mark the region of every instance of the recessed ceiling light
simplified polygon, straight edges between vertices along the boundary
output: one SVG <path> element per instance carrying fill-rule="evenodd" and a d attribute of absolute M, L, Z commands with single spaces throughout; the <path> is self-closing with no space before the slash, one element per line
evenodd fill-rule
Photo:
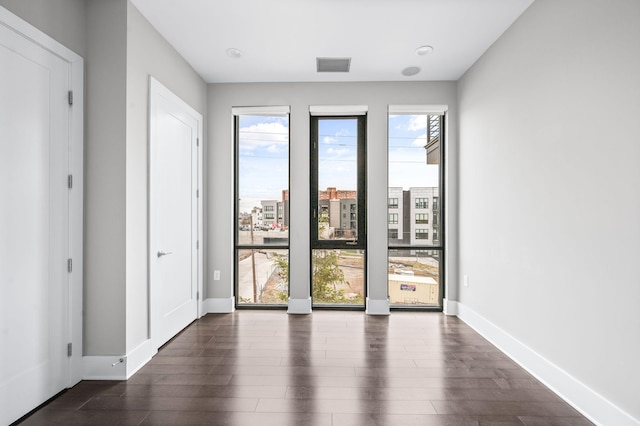
<path fill-rule="evenodd" d="M 434 51 L 433 47 L 429 45 L 424 45 L 419 47 L 418 47 L 415 52 L 417 56 L 422 56 L 430 54 Z"/>
<path fill-rule="evenodd" d="M 236 48 L 230 48 L 226 49 L 226 55 L 232 58 L 241 58 L 243 55 L 242 51 Z"/>
<path fill-rule="evenodd" d="M 421 70 L 419 67 L 411 66 L 402 70 L 402 75 L 409 77 L 409 76 L 413 76 L 419 73 Z"/>

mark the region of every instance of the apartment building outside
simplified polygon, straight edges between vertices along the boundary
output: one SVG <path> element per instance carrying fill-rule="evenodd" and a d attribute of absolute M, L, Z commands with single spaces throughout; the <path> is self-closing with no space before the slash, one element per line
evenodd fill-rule
<path fill-rule="evenodd" d="M 439 244 L 439 238 L 441 234 L 439 213 L 440 209 L 438 195 L 440 190 L 436 187 L 413 187 L 406 190 L 399 187 L 389 187 L 388 192 L 388 232 L 389 244 L 395 244 L 418 245 L 422 246 Z"/>
<path fill-rule="evenodd" d="M 265 227 L 273 227 L 276 223 L 277 225 L 278 200 L 261 200 L 262 214 L 262 225 Z"/>

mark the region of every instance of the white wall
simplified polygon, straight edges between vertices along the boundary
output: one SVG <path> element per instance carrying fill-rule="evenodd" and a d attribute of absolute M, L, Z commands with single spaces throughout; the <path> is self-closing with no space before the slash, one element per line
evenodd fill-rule
<path fill-rule="evenodd" d="M 633 0 L 537 0 L 459 82 L 460 136 L 460 276 L 469 275 L 469 287 L 460 286 L 460 302 L 636 419 L 640 419 L 640 399 L 637 387 L 640 379 L 640 193 L 637 186 L 640 181 L 640 49 L 640 2 Z M 594 407 L 580 407 L 587 412 Z"/>
<path fill-rule="evenodd" d="M 87 137 L 85 143 L 85 228 L 84 355 L 120 355 L 125 353 L 125 267 L 126 263 L 125 236 L 125 195 L 126 173 L 125 165 L 126 141 L 126 28 L 127 0 L 88 0 L 87 5 L 87 74 L 86 78 L 87 108 Z"/>
<path fill-rule="evenodd" d="M 127 317 L 126 334 L 127 354 L 148 338 L 148 246 L 148 112 L 148 99 L 149 75 L 153 76 L 204 116 L 206 111 L 207 86 L 205 82 L 177 52 L 154 28 L 130 1 L 128 1 L 127 28 L 127 81 L 126 92 L 127 96 L 126 109 L 127 116 L 126 133 L 126 254 L 126 313 Z"/>
<path fill-rule="evenodd" d="M 207 165 L 209 173 L 207 194 L 208 212 L 206 219 L 209 225 L 207 234 L 208 262 L 206 298 L 227 299 L 233 296 L 233 207 L 234 203 L 233 170 L 234 158 L 231 107 L 236 106 L 291 105 L 290 128 L 290 276 L 291 298 L 303 300 L 309 297 L 309 234 L 309 105 L 368 105 L 368 247 L 368 275 L 370 282 L 369 298 L 386 301 L 387 254 L 387 109 L 389 104 L 426 104 L 449 105 L 451 153 L 448 165 L 450 171 L 456 168 L 455 132 L 456 128 L 456 84 L 452 82 L 396 83 L 313 83 L 269 84 L 210 84 L 209 88 Z M 214 269 L 221 271 L 221 281 L 212 281 Z M 452 195 L 449 206 L 455 205 L 456 197 Z M 446 259 L 453 263 L 456 259 L 453 254 Z M 453 215 L 448 223 L 455 223 Z"/>
<path fill-rule="evenodd" d="M 0 0 L 1 5 L 26 21 L 76 53 L 84 57 L 86 52 L 86 42 L 85 38 L 86 24 L 86 0 Z"/>
<path fill-rule="evenodd" d="M 0 4 L 71 49 L 84 56 L 86 69 L 85 90 L 86 94 L 85 187 L 84 356 L 125 355 L 148 338 L 147 215 L 147 176 L 148 78 L 151 74 L 204 115 L 207 107 L 207 85 L 173 48 L 159 34 L 128 0 L 0 0 Z"/>

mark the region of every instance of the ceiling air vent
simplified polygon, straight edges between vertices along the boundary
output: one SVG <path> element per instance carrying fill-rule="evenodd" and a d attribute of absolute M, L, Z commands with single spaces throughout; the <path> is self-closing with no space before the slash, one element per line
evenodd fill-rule
<path fill-rule="evenodd" d="M 349 72 L 350 66 L 351 58 L 316 58 L 317 66 L 317 72 Z"/>

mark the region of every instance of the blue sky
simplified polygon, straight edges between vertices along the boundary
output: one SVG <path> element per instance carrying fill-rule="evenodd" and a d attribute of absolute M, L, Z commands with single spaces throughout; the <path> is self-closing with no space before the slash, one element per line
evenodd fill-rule
<path fill-rule="evenodd" d="M 319 120 L 318 130 L 319 134 L 319 158 L 318 162 L 319 174 L 319 189 L 324 190 L 329 187 L 345 190 L 356 190 L 357 186 L 357 119 L 336 119 L 326 120 Z"/>
<path fill-rule="evenodd" d="M 272 199 L 281 200 L 281 190 L 288 188 L 289 145 L 288 140 L 288 117 L 240 116 L 239 170 L 239 183 L 240 211 L 249 211 L 254 206 L 260 206 L 260 200 Z M 426 155 L 424 147 L 426 140 L 426 116 L 396 115 L 389 117 L 389 186 L 405 188 L 438 186 L 438 165 L 426 165 Z M 324 189 L 333 185 L 339 189 L 356 190 L 356 120 L 346 119 L 321 120 L 319 127 L 319 188 Z"/>
<path fill-rule="evenodd" d="M 288 117 L 240 116 L 239 172 L 238 170 L 239 182 L 240 212 L 249 212 L 253 206 L 260 206 L 260 200 L 280 200 L 282 190 L 288 188 L 289 184 L 288 172 L 289 162 L 289 150 Z"/>
<path fill-rule="evenodd" d="M 388 124 L 389 142 L 389 163 L 388 186 L 393 187 L 402 187 L 406 190 L 410 187 L 438 187 L 439 178 L 439 165 L 426 165 L 426 151 L 424 147 L 426 143 L 426 137 L 427 115 L 390 115 Z"/>

